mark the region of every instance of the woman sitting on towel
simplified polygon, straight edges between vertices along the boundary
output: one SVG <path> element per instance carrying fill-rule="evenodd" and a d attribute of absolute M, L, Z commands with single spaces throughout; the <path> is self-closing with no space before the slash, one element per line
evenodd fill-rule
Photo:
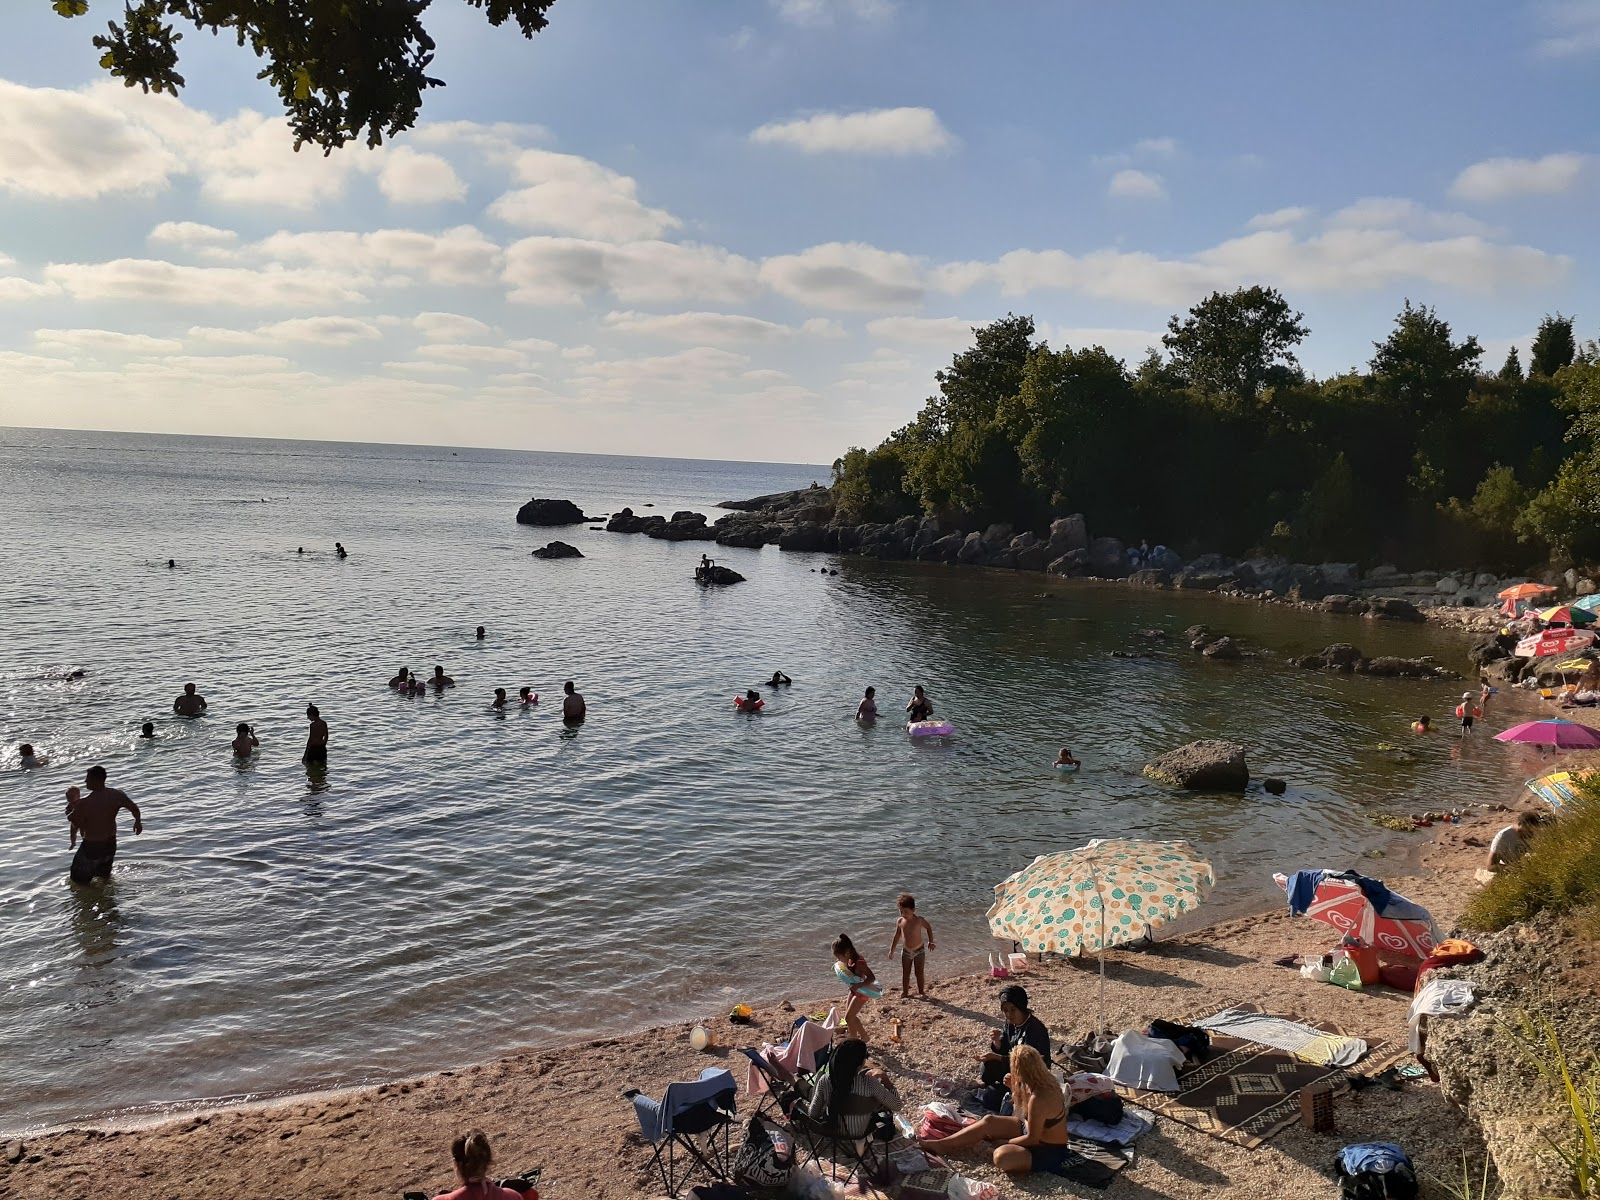
<path fill-rule="evenodd" d="M 438 1196 L 434 1200 L 538 1200 L 538 1191 L 530 1186 L 526 1192 L 504 1187 L 486 1178 L 492 1162 L 492 1154 L 486 1135 L 480 1130 L 472 1130 L 454 1139 L 451 1151 L 458 1177 L 463 1186 L 451 1192 Z"/>
<path fill-rule="evenodd" d="M 1018 1045 L 1010 1052 L 1010 1072 L 1005 1079 L 1012 1092 L 1015 1116 L 988 1115 L 946 1138 L 919 1139 L 919 1146 L 925 1151 L 942 1155 L 992 1141 L 1001 1143 L 993 1152 L 994 1165 L 1012 1175 L 1054 1171 L 1066 1160 L 1068 1136 L 1066 1099 L 1061 1086 L 1050 1073 L 1041 1054 L 1029 1045 Z"/>
<path fill-rule="evenodd" d="M 893 1133 L 894 1125 L 887 1117 L 901 1108 L 902 1100 L 881 1069 L 866 1067 L 867 1045 L 860 1039 L 850 1038 L 840 1042 L 833 1051 L 822 1078 L 817 1083 L 807 1107 L 807 1115 L 825 1127 L 855 1139 L 865 1138 L 876 1125 Z"/>

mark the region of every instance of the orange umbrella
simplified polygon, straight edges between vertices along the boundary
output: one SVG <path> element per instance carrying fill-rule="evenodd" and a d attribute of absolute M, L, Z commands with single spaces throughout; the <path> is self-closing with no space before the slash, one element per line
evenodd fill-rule
<path fill-rule="evenodd" d="M 1557 591 L 1557 587 L 1532 583 L 1523 583 L 1507 588 L 1498 593 L 1498 597 L 1502 599 L 1522 599 Z"/>

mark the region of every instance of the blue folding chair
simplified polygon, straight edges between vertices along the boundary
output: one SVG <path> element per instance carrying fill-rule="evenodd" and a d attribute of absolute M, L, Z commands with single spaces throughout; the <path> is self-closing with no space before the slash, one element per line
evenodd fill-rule
<path fill-rule="evenodd" d="M 696 1081 L 669 1084 L 659 1102 L 639 1093 L 630 1096 L 643 1138 L 654 1148 L 654 1163 L 669 1197 L 677 1197 L 697 1169 L 705 1171 L 712 1180 L 728 1180 L 732 1170 L 731 1129 L 735 1116 L 737 1086 L 733 1075 L 724 1068 L 707 1068 Z"/>

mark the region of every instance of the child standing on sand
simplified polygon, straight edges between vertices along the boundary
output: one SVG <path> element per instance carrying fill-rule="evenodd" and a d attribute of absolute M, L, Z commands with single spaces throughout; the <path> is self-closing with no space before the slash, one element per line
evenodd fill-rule
<path fill-rule="evenodd" d="M 844 1017 L 845 1036 L 867 1041 L 866 1031 L 860 1015 L 868 1000 L 881 997 L 882 989 L 876 986 L 876 977 L 864 958 L 860 955 L 847 935 L 841 933 L 834 941 L 831 948 L 835 959 L 835 974 L 849 986 L 849 996 Z"/>
<path fill-rule="evenodd" d="M 926 996 L 925 975 L 926 952 L 935 948 L 931 924 L 915 912 L 915 898 L 907 892 L 896 899 L 900 915 L 891 944 L 891 957 L 897 945 L 901 947 L 902 983 L 902 997 L 910 997 L 910 980 L 914 968 L 917 982 L 919 996 Z"/>

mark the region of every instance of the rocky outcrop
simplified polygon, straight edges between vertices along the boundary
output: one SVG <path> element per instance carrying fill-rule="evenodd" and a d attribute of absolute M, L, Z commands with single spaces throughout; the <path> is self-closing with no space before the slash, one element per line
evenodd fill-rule
<path fill-rule="evenodd" d="M 1420 622 L 1426 619 L 1413 603 L 1405 599 L 1394 597 L 1382 597 L 1371 600 L 1369 610 L 1371 615 L 1378 618 L 1405 621 Z"/>
<path fill-rule="evenodd" d="M 552 499 L 535 498 L 520 506 L 516 516 L 516 523 L 533 526 L 560 526 L 586 523 L 590 520 L 572 501 Z"/>
<path fill-rule="evenodd" d="M 544 559 L 579 558 L 585 557 L 579 549 L 567 543 L 557 540 L 532 551 L 532 556 Z"/>
<path fill-rule="evenodd" d="M 1329 670 L 1390 678 L 1449 679 L 1460 678 L 1456 673 L 1440 667 L 1429 658 L 1405 658 L 1394 656 L 1380 656 L 1368 659 L 1358 647 L 1349 643 L 1334 643 L 1317 654 L 1305 656 L 1295 660 L 1296 665 L 1308 669 Z"/>
<path fill-rule="evenodd" d="M 1202 653 L 1206 658 L 1228 661 L 1241 659 L 1243 655 L 1239 647 L 1230 636 L 1222 636 L 1204 646 Z"/>
<path fill-rule="evenodd" d="M 746 581 L 745 577 L 737 572 L 718 564 L 698 566 L 695 571 L 695 578 L 698 583 L 710 586 L 724 586 Z"/>
<path fill-rule="evenodd" d="M 1221 740 L 1199 740 L 1157 757 L 1143 768 L 1145 775 L 1160 782 L 1190 790 L 1241 791 L 1248 785 L 1249 777 L 1245 747 L 1239 744 Z"/>

